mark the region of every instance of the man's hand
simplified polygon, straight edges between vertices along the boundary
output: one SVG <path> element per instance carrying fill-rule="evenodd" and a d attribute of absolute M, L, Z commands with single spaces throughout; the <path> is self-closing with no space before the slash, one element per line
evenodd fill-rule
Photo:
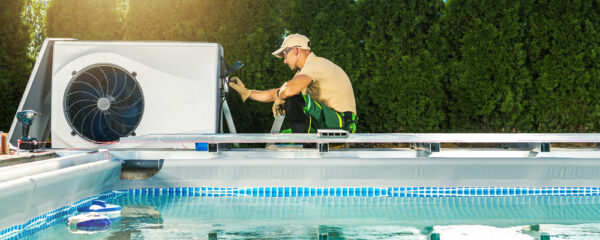
<path fill-rule="evenodd" d="M 254 90 L 248 90 L 243 83 L 238 77 L 235 77 L 231 78 L 228 85 L 240 94 L 241 97 L 243 102 L 245 102 L 250 96 Z"/>
<path fill-rule="evenodd" d="M 277 97 L 274 102 L 274 104 L 272 108 L 274 118 L 275 118 L 279 115 L 285 115 L 285 110 L 284 103 L 285 105 L 285 100 L 281 99 L 282 98 Z"/>

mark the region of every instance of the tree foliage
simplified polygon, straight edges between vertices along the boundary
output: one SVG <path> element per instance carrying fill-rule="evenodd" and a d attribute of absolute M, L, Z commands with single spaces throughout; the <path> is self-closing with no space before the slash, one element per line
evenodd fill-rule
<path fill-rule="evenodd" d="M 455 0 L 448 3 L 446 15 L 440 21 L 448 42 L 445 62 L 448 75 L 446 79 L 448 99 L 448 124 L 451 131 L 472 131 L 497 132 L 528 129 L 527 122 L 526 103 L 525 91 L 531 86 L 531 78 L 525 61 L 526 53 L 524 46 L 525 37 L 523 25 L 528 21 L 522 14 L 520 1 L 499 0 L 495 1 L 477 1 Z"/>
<path fill-rule="evenodd" d="M 118 7 L 124 2 L 121 0 L 87 0 L 83 1 L 77 0 L 52 0 L 49 5 L 47 10 L 46 17 L 47 37 L 58 38 L 75 38 L 81 40 L 119 40 L 123 38 L 123 27 L 121 19 L 121 15 Z"/>
<path fill-rule="evenodd" d="M 22 15 L 25 4 L 24 0 L 4 0 L 0 2 L 0 22 L 2 22 L 2 28 L 0 28 L 0 125 L 0 129 L 7 132 L 14 117 L 29 75 L 31 70 L 31 62 L 28 56 L 28 47 L 30 40 L 29 29 L 23 20 Z"/>
<path fill-rule="evenodd" d="M 527 14 L 527 23 L 524 27 L 527 34 L 525 45 L 527 49 L 527 60 L 533 81 L 533 85 L 529 92 L 531 105 L 530 112 L 535 126 L 534 131 L 541 132 L 587 132 L 599 130 L 600 104 L 600 2 L 588 0 L 573 0 L 567 1 L 545 0 L 534 2 Z"/>
<path fill-rule="evenodd" d="M 432 55 L 429 32 L 439 19 L 443 5 L 443 1 L 424 1 L 414 0 L 400 1 L 366 0 L 359 3 L 359 20 L 363 24 L 361 32 L 361 41 L 364 41 L 363 64 L 367 69 L 357 87 L 364 91 L 360 96 L 359 101 L 366 101 L 360 105 L 365 109 L 359 113 L 367 132 L 429 132 L 442 130 L 444 122 L 443 102 L 445 97 L 441 80 L 443 75 L 437 59 Z"/>
<path fill-rule="evenodd" d="M 29 45 L 29 57 L 34 59 L 39 51 L 43 42 L 46 37 L 46 19 L 45 19 L 47 7 L 49 2 L 45 0 L 27 0 L 24 12 L 24 21 L 28 26 L 30 30 L 30 35 L 31 41 Z"/>

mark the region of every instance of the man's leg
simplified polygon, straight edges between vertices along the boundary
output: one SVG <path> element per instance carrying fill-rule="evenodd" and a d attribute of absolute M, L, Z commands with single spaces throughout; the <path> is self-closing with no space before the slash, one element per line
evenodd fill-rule
<path fill-rule="evenodd" d="M 286 117 L 290 123 L 291 128 L 293 133 L 308 133 L 309 123 L 309 117 L 305 114 L 303 110 L 305 103 L 303 96 L 299 94 L 293 96 L 286 99 L 285 105 Z"/>

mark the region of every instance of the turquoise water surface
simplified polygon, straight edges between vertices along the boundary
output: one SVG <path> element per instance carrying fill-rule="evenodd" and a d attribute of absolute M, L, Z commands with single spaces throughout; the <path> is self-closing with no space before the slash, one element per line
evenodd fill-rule
<path fill-rule="evenodd" d="M 204 196 L 138 195 L 126 194 L 106 201 L 123 206 L 121 219 L 114 221 L 108 231 L 92 233 L 71 233 L 66 225 L 65 219 L 24 239 L 209 239 L 209 235 L 218 239 L 320 239 L 427 239 L 431 232 L 440 234 L 441 239 L 539 239 L 541 233 L 547 233 L 553 239 L 600 239 L 600 205 L 600 196 L 532 196 L 510 197 L 434 197 L 430 198 L 408 197 L 337 197 L 333 196 L 299 197 Z"/>

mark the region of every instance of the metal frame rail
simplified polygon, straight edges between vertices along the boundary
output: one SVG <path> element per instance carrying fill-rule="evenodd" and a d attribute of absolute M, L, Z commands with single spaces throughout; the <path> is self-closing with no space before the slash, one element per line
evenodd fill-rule
<path fill-rule="evenodd" d="M 596 143 L 600 142 L 600 134 L 594 133 L 363 133 L 349 134 L 345 131 L 333 130 L 320 130 L 319 133 L 309 134 L 283 134 L 279 133 L 249 134 L 168 134 L 137 136 L 122 138 L 118 145 L 159 143 L 163 144 L 172 143 L 209 143 L 209 151 L 218 151 L 215 146 L 226 143 L 316 143 L 320 152 L 327 152 L 331 143 L 408 143 L 431 152 L 439 152 L 441 143 L 530 143 L 539 144 L 540 152 L 550 152 L 550 143 Z"/>
<path fill-rule="evenodd" d="M 573 133 L 563 134 L 541 133 L 532 134 L 526 133 L 413 133 L 362 133 L 348 134 L 347 137 L 337 137 L 322 136 L 319 134 L 283 134 L 279 133 L 271 134 L 267 133 L 261 134 L 249 134 L 241 133 L 239 134 L 169 134 L 137 136 L 121 138 L 121 142 L 195 142 L 218 143 L 258 143 L 281 142 L 316 143 L 541 143 L 546 142 L 551 143 L 596 142 L 600 142 L 600 134 L 594 133 Z"/>

